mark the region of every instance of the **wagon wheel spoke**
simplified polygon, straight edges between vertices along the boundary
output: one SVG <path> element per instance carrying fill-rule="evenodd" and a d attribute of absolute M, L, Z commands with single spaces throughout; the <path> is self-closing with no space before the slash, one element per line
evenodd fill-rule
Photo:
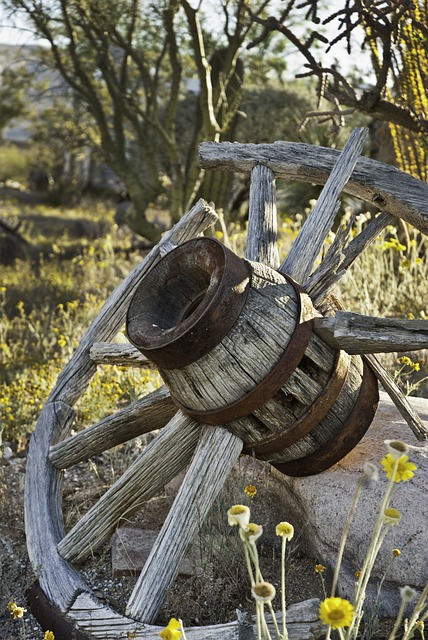
<path fill-rule="evenodd" d="M 81 562 L 90 554 L 95 551 L 107 541 L 122 518 L 129 516 L 140 507 L 142 503 L 154 495 L 179 473 L 189 462 L 197 443 L 201 426 L 178 411 L 170 422 L 157 436 L 125 472 L 59 543 L 58 550 L 62 557 L 73 562 Z"/>
<path fill-rule="evenodd" d="M 321 305 L 329 290 L 344 276 L 348 269 L 363 251 L 369 247 L 386 227 L 393 222 L 394 216 L 384 211 L 376 217 L 345 247 L 350 229 L 347 229 L 345 233 L 336 236 L 335 242 L 331 245 L 330 249 L 322 262 L 318 268 L 310 277 L 305 285 L 306 290 L 310 293 L 312 299 L 315 305 Z"/>
<path fill-rule="evenodd" d="M 290 251 L 281 266 L 280 270 L 290 275 L 300 283 L 304 283 L 310 275 L 315 261 L 332 226 L 340 205 L 340 196 L 346 183 L 350 177 L 360 154 L 367 134 L 367 129 L 361 128 L 353 131 L 337 161 L 320 195 L 314 208 L 302 227 Z"/>
<path fill-rule="evenodd" d="M 177 411 L 166 386 L 163 386 L 115 413 L 104 418 L 99 422 L 68 438 L 50 447 L 49 458 L 52 464 L 62 470 L 125 442 L 141 435 L 164 427 Z"/>
<path fill-rule="evenodd" d="M 156 365 L 149 360 L 134 347 L 130 344 L 117 344 L 109 342 L 95 342 L 90 349 L 90 359 L 97 364 L 125 366 L 148 369 L 157 369 Z"/>
<path fill-rule="evenodd" d="M 135 619 L 150 623 L 154 621 L 163 602 L 167 591 L 178 573 L 179 567 L 190 544 L 218 494 L 241 451 L 243 444 L 241 439 L 221 427 L 215 428 L 205 426 L 191 463 L 171 509 L 128 602 L 127 615 Z"/>
<path fill-rule="evenodd" d="M 258 261 L 277 269 L 279 265 L 279 254 L 277 242 L 277 213 L 276 198 L 275 177 L 271 169 L 263 165 L 256 165 L 251 173 L 251 182 L 249 198 L 248 235 L 245 257 L 249 260 Z"/>

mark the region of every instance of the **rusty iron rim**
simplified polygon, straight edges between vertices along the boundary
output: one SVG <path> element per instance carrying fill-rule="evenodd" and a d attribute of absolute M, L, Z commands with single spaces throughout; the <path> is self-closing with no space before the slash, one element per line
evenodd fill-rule
<path fill-rule="evenodd" d="M 291 429 L 254 443 L 245 447 L 244 452 L 258 457 L 268 455 L 285 449 L 308 434 L 313 428 L 317 426 L 330 410 L 336 401 L 346 381 L 351 361 L 351 357 L 345 351 L 338 351 L 329 379 L 321 392 L 314 401 L 297 420 Z"/>
<path fill-rule="evenodd" d="M 302 458 L 282 463 L 272 463 L 274 467 L 286 475 L 300 477 L 318 474 L 339 461 L 353 449 L 363 437 L 373 420 L 379 401 L 378 381 L 375 375 L 367 363 L 363 359 L 363 377 L 362 382 L 357 400 L 352 410 L 338 434 L 320 447 L 313 453 Z"/>
<path fill-rule="evenodd" d="M 90 636 L 76 629 L 72 622 L 66 619 L 65 615 L 48 600 L 38 582 L 37 581 L 27 589 L 26 594 L 27 600 L 32 612 L 44 631 L 50 630 L 58 640 L 90 640 Z"/>
<path fill-rule="evenodd" d="M 221 342 L 236 322 L 247 300 L 250 280 L 250 275 L 245 262 L 230 250 L 213 238 L 197 238 L 184 243 L 164 256 L 142 281 L 134 294 L 127 312 L 126 331 L 130 342 L 149 359 L 161 368 L 168 369 L 182 368 L 196 361 L 208 353 Z M 177 324 L 165 330 L 157 328 L 138 311 L 145 303 L 151 285 L 161 291 L 168 279 L 174 277 L 183 266 L 189 269 L 196 268 L 206 273 L 209 282 L 208 287 L 198 292 Z M 156 279 L 160 270 L 163 274 L 163 280 Z"/>
<path fill-rule="evenodd" d="M 184 405 L 171 395 L 172 399 L 183 412 L 198 422 L 209 425 L 214 425 L 224 424 L 249 415 L 268 401 L 284 386 L 299 364 L 305 352 L 312 334 L 312 318 L 313 308 L 309 296 L 302 287 L 287 275 L 282 273 L 284 277 L 292 286 L 296 294 L 297 307 L 296 322 L 292 335 L 282 355 L 267 375 L 252 389 L 241 398 L 224 407 L 206 411 L 194 410 Z"/>

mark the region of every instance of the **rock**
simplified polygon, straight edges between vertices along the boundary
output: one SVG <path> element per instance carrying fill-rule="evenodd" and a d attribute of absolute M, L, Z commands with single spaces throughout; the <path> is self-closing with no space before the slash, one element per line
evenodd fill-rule
<path fill-rule="evenodd" d="M 379 468 L 380 482 L 370 482 L 360 499 L 348 537 L 341 572 L 338 595 L 353 600 L 355 580 L 355 571 L 361 568 L 387 482 L 380 460 L 386 455 L 385 439 L 399 439 L 417 448 L 410 451 L 409 457 L 418 467 L 413 480 L 396 484 L 391 505 L 399 510 L 402 516 L 399 526 L 390 527 L 373 570 L 368 598 L 372 603 L 377 593 L 377 586 L 388 569 L 380 597 L 380 615 L 395 616 L 400 602 L 399 587 L 409 585 L 421 591 L 428 580 L 428 564 L 426 560 L 428 545 L 428 450 L 425 443 L 418 442 L 386 393 L 381 393 L 381 400 L 374 420 L 365 436 L 353 451 L 340 462 L 321 474 L 304 478 L 290 478 L 273 471 L 276 481 L 282 484 L 281 509 L 286 519 L 293 523 L 296 531 L 301 531 L 301 544 L 323 564 L 334 568 L 340 539 L 365 462 L 374 463 Z M 411 403 L 423 420 L 428 421 L 428 399 L 410 398 Z M 395 547 L 401 550 L 401 556 L 393 559 L 392 551 Z"/>
<path fill-rule="evenodd" d="M 151 529 L 140 528 L 120 527 L 112 538 L 112 571 L 113 577 L 130 576 L 137 576 L 142 569 L 149 555 L 158 534 L 158 531 Z M 184 576 L 194 575 L 206 555 L 206 550 L 200 548 L 202 547 L 198 536 L 191 545 L 189 550 L 180 566 L 179 575 Z M 221 539 L 217 544 L 224 543 Z"/>

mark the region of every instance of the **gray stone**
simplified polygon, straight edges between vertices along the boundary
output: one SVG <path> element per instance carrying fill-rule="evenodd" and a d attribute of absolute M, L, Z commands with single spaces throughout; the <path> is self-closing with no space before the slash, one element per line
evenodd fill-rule
<path fill-rule="evenodd" d="M 149 555 L 158 534 L 158 531 L 146 529 L 125 527 L 121 527 L 116 532 L 112 538 L 112 571 L 113 577 L 130 576 L 137 576 L 142 569 Z M 194 568 L 194 560 L 188 553 L 180 566 L 179 574 L 184 575 L 192 575 Z"/>
<path fill-rule="evenodd" d="M 380 599 L 381 615 L 395 616 L 400 601 L 399 587 L 409 585 L 421 591 L 428 580 L 428 564 L 427 560 L 428 540 L 428 445 L 418 442 L 388 396 L 381 392 L 381 400 L 374 420 L 368 431 L 357 447 L 340 462 L 321 474 L 304 478 L 290 478 L 274 472 L 276 479 L 284 488 L 281 499 L 284 519 L 290 521 L 302 535 L 301 541 L 306 549 L 324 565 L 335 568 L 338 546 L 346 519 L 349 512 L 356 488 L 366 462 L 374 463 L 378 467 L 380 478 L 378 482 L 371 481 L 363 492 L 349 533 L 343 561 L 339 585 L 339 594 L 352 600 L 355 582 L 355 571 L 361 568 L 387 482 L 381 466 L 381 460 L 387 452 L 384 443 L 385 439 L 399 439 L 416 448 L 409 452 L 409 457 L 418 467 L 413 480 L 396 484 L 391 505 L 400 511 L 402 517 L 399 526 L 390 527 L 374 567 L 368 598 L 372 603 L 377 593 L 377 586 L 388 568 Z M 424 421 L 428 421 L 428 399 L 410 398 L 411 403 Z M 391 562 L 393 548 L 401 549 L 401 555 Z"/>

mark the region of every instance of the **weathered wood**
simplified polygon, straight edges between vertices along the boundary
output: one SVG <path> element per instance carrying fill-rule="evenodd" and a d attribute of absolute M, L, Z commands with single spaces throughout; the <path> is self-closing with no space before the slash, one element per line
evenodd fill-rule
<path fill-rule="evenodd" d="M 181 403 L 183 410 L 199 411 L 198 420 L 210 422 L 204 412 L 219 410 L 239 401 L 263 382 L 283 355 L 288 344 L 293 340 L 297 316 L 297 292 L 283 275 L 264 265 L 247 261 L 251 284 L 246 302 L 232 328 L 210 352 L 193 362 L 178 368 L 161 368 L 160 372 L 177 401 Z M 336 437 L 353 409 L 358 397 L 362 379 L 362 364 L 358 357 L 350 358 L 349 372 L 341 374 L 344 382 L 338 387 L 335 401 L 324 402 L 324 391 L 330 379 L 335 377 L 336 352 L 314 335 L 302 351 L 301 360 L 276 393 L 263 398 L 258 405 L 240 415 L 221 419 L 228 424 L 228 429 L 244 441 L 248 450 L 253 449 L 257 454 L 258 444 L 288 432 L 297 434 L 295 439 L 286 438 L 290 444 L 260 457 L 275 464 L 283 463 L 309 455 Z M 308 409 L 321 395 L 323 399 L 319 401 L 325 408 L 319 416 L 313 434 L 304 425 L 293 431 L 296 421 L 306 415 Z M 165 306 L 157 296 L 163 296 L 164 286 L 156 271 L 151 271 L 158 288 L 150 299 L 161 316 Z M 308 307 L 303 307 L 302 325 L 316 314 L 306 295 L 301 299 L 308 302 Z M 164 326 L 163 317 L 154 317 L 151 322 Z M 136 324 L 134 330 L 144 336 L 143 329 Z"/>
<path fill-rule="evenodd" d="M 70 361 L 59 376 L 55 387 L 49 397 L 49 401 L 60 399 L 72 406 L 84 392 L 95 371 L 96 365 L 91 359 L 89 353 L 92 346 L 95 342 L 111 340 L 124 324 L 126 312 L 133 294 L 141 279 L 160 259 L 165 249 L 173 247 L 195 237 L 216 221 L 218 215 L 205 201 L 199 200 L 193 208 L 169 231 L 165 234 L 160 242 L 128 275 L 110 296 L 86 332 Z"/>
<path fill-rule="evenodd" d="M 277 241 L 277 213 L 276 200 L 275 177 L 270 169 L 262 165 L 257 165 L 252 169 L 249 199 L 249 210 L 247 240 L 245 257 L 250 260 L 259 261 L 273 268 L 279 268 L 279 255 Z"/>
<path fill-rule="evenodd" d="M 407 352 L 414 350 L 428 348 L 428 321 L 422 320 L 406 320 L 402 319 L 373 317 L 349 312 L 338 311 L 334 317 L 320 318 L 314 319 L 314 329 L 319 336 L 332 347 L 342 349 L 351 354 L 361 354 L 399 352 Z"/>
<path fill-rule="evenodd" d="M 149 360 L 142 354 L 131 344 L 119 344 L 108 342 L 95 342 L 90 349 L 90 359 L 97 364 L 127 366 L 148 369 L 157 369 L 156 365 Z"/>
<path fill-rule="evenodd" d="M 319 197 L 314 208 L 304 223 L 287 256 L 281 265 L 280 270 L 287 273 L 300 283 L 305 283 L 309 276 L 326 238 L 332 227 L 340 205 L 340 196 L 353 171 L 358 158 L 361 153 L 367 133 L 367 129 L 360 128 L 353 131 L 331 172 Z"/>
<path fill-rule="evenodd" d="M 164 427 L 173 416 L 177 409 L 171 398 L 167 387 L 163 387 L 132 403 L 125 408 L 76 434 L 59 442 L 51 447 L 49 457 L 52 464 L 60 469 L 67 468 L 93 456 L 98 455 L 114 446 L 121 444 L 145 433 Z"/>
<path fill-rule="evenodd" d="M 410 404 L 408 400 L 401 391 L 396 383 L 378 360 L 375 355 L 367 354 L 364 358 L 375 374 L 379 381 L 394 403 L 398 410 L 405 420 L 418 440 L 423 441 L 428 439 L 428 429 L 424 424 L 420 417 Z"/>
<path fill-rule="evenodd" d="M 48 455 L 49 447 L 53 437 L 68 429 L 75 416 L 74 410 L 62 402 L 46 403 L 42 411 L 31 439 L 30 452 L 27 462 L 26 471 L 25 502 L 25 519 L 27 546 L 29 557 L 36 572 L 41 587 L 46 596 L 61 611 L 65 611 L 73 601 L 76 593 L 85 589 L 86 585 L 78 572 L 58 555 L 56 547 L 64 534 L 63 519 L 61 506 L 62 484 L 62 473 L 49 462 Z"/>
<path fill-rule="evenodd" d="M 154 495 L 179 473 L 188 463 L 192 456 L 200 434 L 200 425 L 178 412 L 170 422 L 147 447 L 118 480 L 84 516 L 58 544 L 58 551 L 63 558 L 73 562 L 81 562 L 109 539 L 115 528 L 123 517 L 136 511 L 142 503 Z"/>
<path fill-rule="evenodd" d="M 67 618 L 72 622 L 76 629 L 89 634 L 96 640 L 123 640 L 129 634 L 136 640 L 159 640 L 159 633 L 163 627 L 140 623 L 130 618 L 118 614 L 105 604 L 99 602 L 89 593 L 80 593 L 67 614 Z M 304 602 L 290 605 L 287 609 L 287 627 L 289 640 L 316 640 L 325 634 L 325 627 L 318 618 L 319 600 L 315 598 Z M 257 634 L 255 620 L 239 612 L 238 620 L 224 624 L 210 625 L 202 627 L 185 627 L 186 639 L 191 640 L 256 640 Z M 275 632 L 270 615 L 266 615 L 269 629 L 273 637 Z M 281 623 L 281 613 L 277 612 L 277 620 Z"/>
<path fill-rule="evenodd" d="M 177 576 L 180 565 L 189 546 L 200 527 L 238 457 L 242 450 L 243 442 L 237 437 L 222 427 L 214 428 L 202 425 L 202 434 L 191 463 L 171 509 L 128 602 L 126 614 L 133 618 L 150 623 L 154 622 L 168 590 Z"/>
<path fill-rule="evenodd" d="M 206 169 L 234 171 L 242 173 L 250 173 L 255 165 L 262 164 L 270 168 L 276 177 L 317 184 L 325 184 L 339 155 L 339 151 L 308 144 L 288 142 L 276 142 L 272 144 L 254 144 L 205 142 L 200 145 L 199 152 L 201 166 Z M 368 158 L 360 157 L 350 178 L 344 187 L 344 191 L 378 207 L 379 208 L 405 220 L 424 233 L 428 235 L 428 216 L 426 205 L 428 198 L 428 185 L 420 181 L 392 166 Z"/>
<path fill-rule="evenodd" d="M 340 235 L 338 243 L 334 242 L 330 248 L 326 256 L 318 268 L 311 276 L 305 286 L 315 306 L 322 308 L 323 301 L 328 294 L 345 274 L 347 270 L 361 253 L 371 245 L 382 231 L 384 229 L 393 222 L 394 216 L 386 212 L 382 212 L 368 223 L 368 225 L 345 247 L 347 232 Z"/>

